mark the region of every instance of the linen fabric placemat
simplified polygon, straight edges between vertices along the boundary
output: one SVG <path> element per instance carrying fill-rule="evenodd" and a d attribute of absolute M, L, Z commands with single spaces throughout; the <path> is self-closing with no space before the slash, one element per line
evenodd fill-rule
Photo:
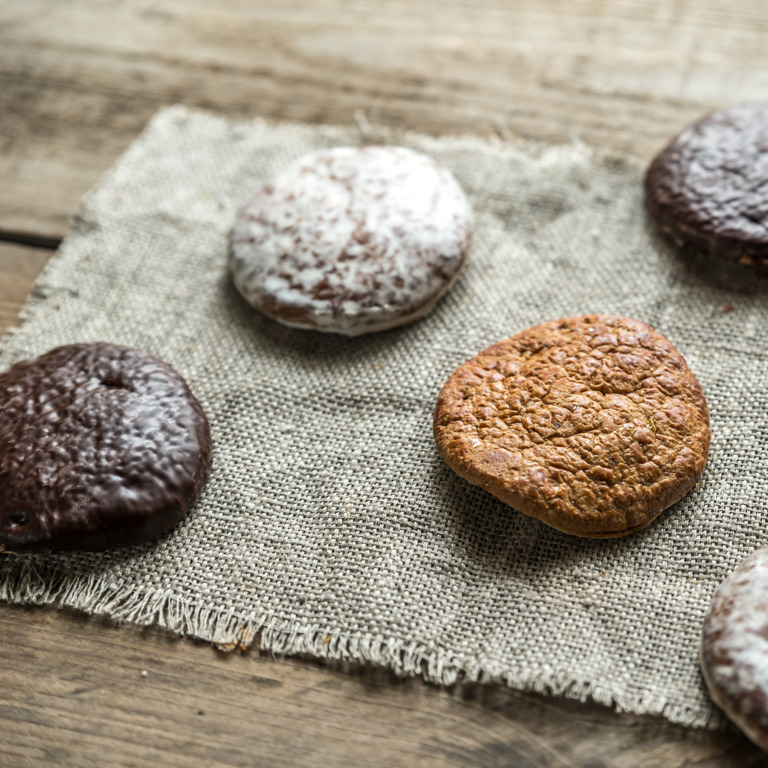
<path fill-rule="evenodd" d="M 440 139 L 335 128 L 231 122 L 200 112 L 174 106 L 159 113 L 116 165 L 86 197 L 67 238 L 38 281 L 18 328 L 2 340 L 0 368 L 65 343 L 102 340 L 138 347 L 171 363 L 187 380 L 210 417 L 215 454 L 213 474 L 199 504 L 174 533 L 157 544 L 109 552 L 0 557 L 0 598 L 15 602 L 54 603 L 137 623 L 152 623 L 222 645 L 374 663 L 446 685 L 463 678 L 599 702 L 635 713 L 654 713 L 695 727 L 723 722 L 703 688 L 697 661 L 701 622 L 715 587 L 746 555 L 764 543 L 768 471 L 768 380 L 764 359 L 768 330 L 765 284 L 730 268 L 684 259 L 658 239 L 645 218 L 640 171 L 620 161 L 596 158 L 581 146 L 539 148 L 461 138 Z M 704 387 L 711 411 L 713 437 L 708 467 L 693 491 L 646 530 L 619 540 L 586 540 L 567 536 L 516 512 L 448 470 L 435 450 L 431 422 L 436 396 L 452 369 L 488 345 L 538 322 L 589 312 L 624 314 L 654 325 L 677 346 Z M 453 289 L 426 319 L 392 332 L 349 338 L 284 328 L 251 309 L 234 290 L 226 273 L 227 234 L 236 210 L 266 178 L 311 149 L 387 139 L 426 152 L 452 169 L 473 202 L 477 224 L 470 262 Z"/>

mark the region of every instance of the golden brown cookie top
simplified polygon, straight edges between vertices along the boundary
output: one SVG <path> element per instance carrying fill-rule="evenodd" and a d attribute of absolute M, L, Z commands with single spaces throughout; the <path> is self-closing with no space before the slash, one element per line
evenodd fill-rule
<path fill-rule="evenodd" d="M 691 489 L 706 464 L 710 438 L 708 410 L 701 387 L 674 346 L 653 328 L 636 320 L 610 315 L 586 315 L 543 323 L 493 345 L 459 367 L 450 377 L 438 397 L 434 418 L 434 429 L 438 450 L 450 467 L 469 482 L 479 485 L 519 511 L 539 519 L 564 532 L 591 537 L 621 536 L 642 528 Z"/>

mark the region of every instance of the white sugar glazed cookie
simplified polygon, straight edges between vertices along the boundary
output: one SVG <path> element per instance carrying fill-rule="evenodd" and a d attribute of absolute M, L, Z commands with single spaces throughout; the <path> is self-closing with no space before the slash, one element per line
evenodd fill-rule
<path fill-rule="evenodd" d="M 258 191 L 239 213 L 230 235 L 229 269 L 237 289 L 250 304 L 281 323 L 296 327 L 354 335 L 388 329 L 411 321 L 427 313 L 452 285 L 466 257 L 472 234 L 472 212 L 468 200 L 452 174 L 429 157 L 403 147 L 373 146 L 356 148 L 345 147 L 316 151 L 299 159 Z"/>
<path fill-rule="evenodd" d="M 717 589 L 703 626 L 701 656 L 703 676 L 713 700 L 726 714 L 752 741 L 763 749 L 768 751 L 768 546 L 751 554 Z"/>

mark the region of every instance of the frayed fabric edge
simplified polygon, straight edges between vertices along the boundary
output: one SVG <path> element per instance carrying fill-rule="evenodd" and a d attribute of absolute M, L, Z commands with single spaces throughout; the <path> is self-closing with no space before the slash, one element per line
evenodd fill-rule
<path fill-rule="evenodd" d="M 506 668 L 496 662 L 475 657 L 462 657 L 436 644 L 371 634 L 352 633 L 330 627 L 307 624 L 293 618 L 284 619 L 267 612 L 244 614 L 189 603 L 170 592 L 147 591 L 127 593 L 118 582 L 106 582 L 101 574 L 63 573 L 55 569 L 42 573 L 32 561 L 8 573 L 0 575 L 0 601 L 18 604 L 50 605 L 82 611 L 141 626 L 154 625 L 180 635 L 207 641 L 226 651 L 255 649 L 273 655 L 308 656 L 330 662 L 343 662 L 386 667 L 401 677 L 420 677 L 429 683 L 441 686 L 476 683 L 503 685 L 515 690 L 602 705 L 620 713 L 661 717 L 675 724 L 691 728 L 715 730 L 727 728 L 729 723 L 717 710 L 676 704 L 659 695 L 640 696 L 618 691 L 551 669 L 525 671 Z"/>

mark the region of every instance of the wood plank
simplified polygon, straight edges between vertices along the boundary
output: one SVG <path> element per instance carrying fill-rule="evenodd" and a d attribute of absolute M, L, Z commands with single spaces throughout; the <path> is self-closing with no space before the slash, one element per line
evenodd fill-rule
<path fill-rule="evenodd" d="M 3 0 L 0 17 L 0 230 L 59 239 L 81 195 L 122 151 L 158 107 L 178 101 L 231 115 L 350 124 L 357 109 L 379 124 L 430 132 L 519 135 L 545 141 L 581 140 L 605 150 L 628 154 L 643 162 L 685 123 L 716 104 L 764 97 L 768 83 L 768 6 L 760 0 L 682 0 L 586 0 L 577 4 L 560 0 L 476 1 L 392 0 L 372 6 L 363 1 L 321 0 L 273 4 L 228 0 L 176 0 L 129 2 Z"/>
<path fill-rule="evenodd" d="M 48 249 L 36 248 L 0 242 L 0 335 L 16 322 L 19 310 L 25 301 L 39 272 L 47 262 L 54 251 Z"/>
<path fill-rule="evenodd" d="M 271 4 L 242 0 L 115 0 L 2 1 L 0 12 L 0 233 L 34 241 L 60 239 L 81 195 L 115 159 L 159 106 L 179 101 L 225 114 L 348 124 L 359 109 L 374 123 L 434 133 L 495 133 L 552 141 L 579 140 L 644 161 L 680 126 L 712 106 L 765 96 L 768 81 L 768 8 L 762 0 L 582 0 L 475 0 L 386 0 L 375 5 L 361 0 L 291 0 Z M 3 766 L 40 765 L 400 765 L 579 766 L 752 768 L 766 758 L 740 735 L 685 731 L 658 720 L 615 715 L 604 709 L 477 686 L 440 690 L 375 669 L 332 669 L 297 660 L 272 660 L 253 653 L 222 655 L 205 645 L 173 638 L 159 630 L 117 625 L 67 612 L 0 605 L 0 707 Z M 10 324 L 50 251 L 0 243 L 0 330 Z"/>
<path fill-rule="evenodd" d="M 52 609 L 0 605 L 0 632 L 3 663 L 0 669 L 0 716 L 3 722 L 3 766 L 72 766 L 255 766 L 462 766 L 564 768 L 578 766 L 636 768 L 698 766 L 706 768 L 750 768 L 764 764 L 765 755 L 737 734 L 688 731 L 655 719 L 610 714 L 602 708 L 523 694 L 501 688 L 472 685 L 444 691 L 413 679 L 401 681 L 385 670 L 354 667 L 328 667 L 307 661 L 267 658 L 252 652 L 223 654 L 204 644 L 179 639 L 157 629 L 115 625 L 103 619 Z"/>

